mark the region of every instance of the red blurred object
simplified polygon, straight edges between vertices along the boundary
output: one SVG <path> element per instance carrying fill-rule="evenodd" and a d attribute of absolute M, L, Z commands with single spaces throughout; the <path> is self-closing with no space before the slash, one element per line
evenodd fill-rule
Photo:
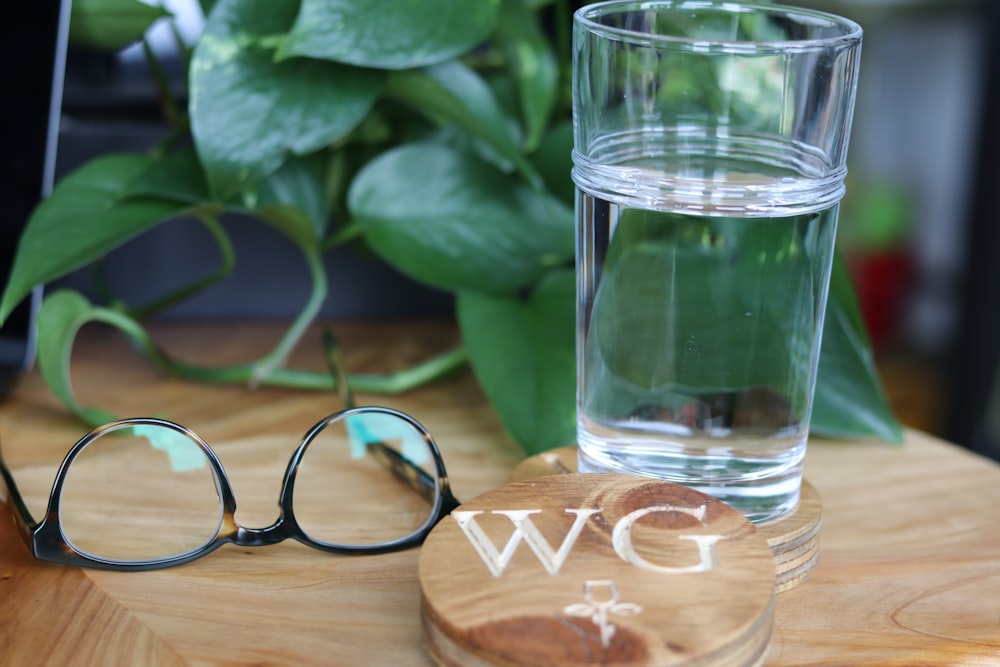
<path fill-rule="evenodd" d="M 873 347 L 878 352 L 891 342 L 898 330 L 902 306 L 909 287 L 912 270 L 912 261 L 906 249 L 901 247 L 868 253 L 860 252 L 850 253 L 847 260 L 859 301 L 860 307 Z"/>

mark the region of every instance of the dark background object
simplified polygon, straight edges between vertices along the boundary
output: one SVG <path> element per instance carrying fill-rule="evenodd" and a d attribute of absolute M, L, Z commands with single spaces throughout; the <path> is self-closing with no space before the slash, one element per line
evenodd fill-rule
<path fill-rule="evenodd" d="M 967 259 L 961 295 L 960 321 L 951 370 L 950 387 L 951 401 L 946 437 L 978 452 L 1000 460 L 1000 434 L 990 428 L 990 411 L 997 402 L 996 392 L 1000 391 L 1000 276 L 996 259 L 1000 254 L 1000 217 L 997 198 L 1000 193 L 1000 81 L 1000 6 L 994 2 L 983 2 L 983 18 L 989 25 L 984 51 L 983 98 L 979 119 L 976 164 L 966 254 Z"/>
<path fill-rule="evenodd" d="M 25 18 L 0 41 L 0 85 L 6 102 L 0 147 L 0 199 L 3 203 L 0 219 L 0 272 L 6 282 L 20 234 L 28 217 L 43 195 L 51 190 L 69 19 L 70 0 L 38 0 L 27 4 L 21 9 Z M 37 294 L 20 304 L 0 330 L 0 396 L 7 391 L 33 356 L 33 312 L 41 294 Z"/>

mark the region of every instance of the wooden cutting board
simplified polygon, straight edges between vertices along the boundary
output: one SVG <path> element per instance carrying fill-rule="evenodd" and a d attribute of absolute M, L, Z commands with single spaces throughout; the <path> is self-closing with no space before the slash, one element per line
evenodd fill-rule
<path fill-rule="evenodd" d="M 428 667 L 433 664 L 421 635 L 418 550 L 360 558 L 333 556 L 288 543 L 260 549 L 224 548 L 194 563 L 165 571 L 130 574 L 88 571 L 36 562 L 26 551 L 0 505 L 0 665 L 280 665 Z M 875 441 L 813 440 L 806 457 L 806 474 L 823 498 L 822 557 L 808 581 L 774 597 L 774 629 L 764 662 L 767 667 L 961 665 L 965 667 L 996 667 L 1000 660 L 1000 538 L 995 509 L 1000 506 L 1000 466 L 920 431 L 908 430 L 900 447 Z M 209 386 L 164 377 L 140 360 L 121 336 L 103 327 L 87 328 L 74 353 L 73 383 L 82 402 L 103 406 L 121 415 L 158 414 L 187 424 L 218 448 L 236 489 L 241 519 L 256 526 L 274 518 L 281 471 L 298 437 L 319 417 L 338 408 L 336 396 L 279 389 Z M 465 502 L 504 484 L 524 455 L 505 432 L 467 369 L 435 383 L 400 396 L 359 395 L 359 400 L 384 403 L 416 415 L 436 437 L 444 455 L 456 495 Z M 66 448 L 86 430 L 68 415 L 33 372 L 0 407 L 0 437 L 15 474 L 25 473 L 23 491 L 44 497 Z M 384 372 L 411 366 L 456 343 L 456 331 L 450 323 L 337 323 L 336 327 L 350 372 Z M 238 364 L 262 355 L 281 337 L 282 324 L 238 323 L 213 325 L 174 323 L 155 326 L 154 336 L 168 351 L 191 363 Z M 323 370 L 319 331 L 312 331 L 290 362 L 296 368 Z M 41 488 L 28 489 L 30 476 Z"/>

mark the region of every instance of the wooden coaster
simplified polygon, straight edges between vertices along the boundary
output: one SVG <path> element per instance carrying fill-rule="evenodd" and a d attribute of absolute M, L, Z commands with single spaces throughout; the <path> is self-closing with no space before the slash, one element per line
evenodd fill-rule
<path fill-rule="evenodd" d="M 803 479 L 800 491 L 799 503 L 792 512 L 778 520 L 757 524 L 757 529 L 765 538 L 774 555 L 776 563 L 776 592 L 781 592 L 791 589 L 808 579 L 818 560 L 822 505 L 819 493 L 807 480 Z"/>
<path fill-rule="evenodd" d="M 421 614 L 426 645 L 439 666 L 625 665 L 634 667 L 690 664 L 740 666 L 762 664 L 773 626 L 775 561 L 765 538 L 735 509 L 705 494 L 671 483 L 632 475 L 572 473 L 510 483 L 467 502 L 440 523 L 427 538 L 420 555 Z"/>
<path fill-rule="evenodd" d="M 798 504 L 795 510 L 779 520 L 758 524 L 757 529 L 766 539 L 774 555 L 776 564 L 776 591 L 780 592 L 791 589 L 808 579 L 818 560 L 822 504 L 820 494 L 807 480 L 803 480 Z M 571 446 L 552 450 L 526 459 L 513 470 L 510 478 L 512 482 L 556 474 L 576 473 L 577 469 L 577 449 Z"/>

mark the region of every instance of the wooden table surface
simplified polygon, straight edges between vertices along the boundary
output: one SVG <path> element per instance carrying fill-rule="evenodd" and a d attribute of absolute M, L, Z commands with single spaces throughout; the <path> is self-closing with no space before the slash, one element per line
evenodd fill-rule
<path fill-rule="evenodd" d="M 431 665 L 420 638 L 417 551 L 362 557 L 333 556 L 291 542 L 257 550 L 226 547 L 192 564 L 143 574 L 89 571 L 37 562 L 29 555 L 6 518 L 0 521 L 0 665 L 172 664 Z M 775 628 L 766 665 L 1000 665 L 1000 466 L 912 430 L 901 447 L 872 442 L 812 441 L 805 473 L 822 495 L 824 510 L 820 561 L 810 581 L 777 596 Z M 206 386 L 160 376 L 133 353 L 117 333 L 98 328 L 86 331 L 74 354 L 74 381 L 80 401 L 100 405 L 121 416 L 160 415 L 187 424 L 215 446 L 234 483 L 241 524 L 265 525 L 274 519 L 281 471 L 306 427 L 339 407 L 336 396 L 289 390 Z M 462 370 L 434 384 L 400 397 L 358 396 L 359 402 L 386 404 L 412 413 L 433 432 L 444 454 L 457 497 L 466 500 L 502 484 L 523 456 L 483 399 L 469 370 Z M 0 407 L 0 430 L 4 451 L 37 516 L 63 454 L 85 429 L 55 400 L 33 372 Z M 350 372 L 386 371 L 412 364 L 457 342 L 448 322 L 384 324 L 336 324 Z M 218 364 L 246 361 L 276 342 L 281 328 L 270 324 L 213 325 L 161 325 L 154 334 L 167 350 L 189 361 Z M 292 360 L 292 366 L 322 371 L 319 332 L 311 332 Z"/>

